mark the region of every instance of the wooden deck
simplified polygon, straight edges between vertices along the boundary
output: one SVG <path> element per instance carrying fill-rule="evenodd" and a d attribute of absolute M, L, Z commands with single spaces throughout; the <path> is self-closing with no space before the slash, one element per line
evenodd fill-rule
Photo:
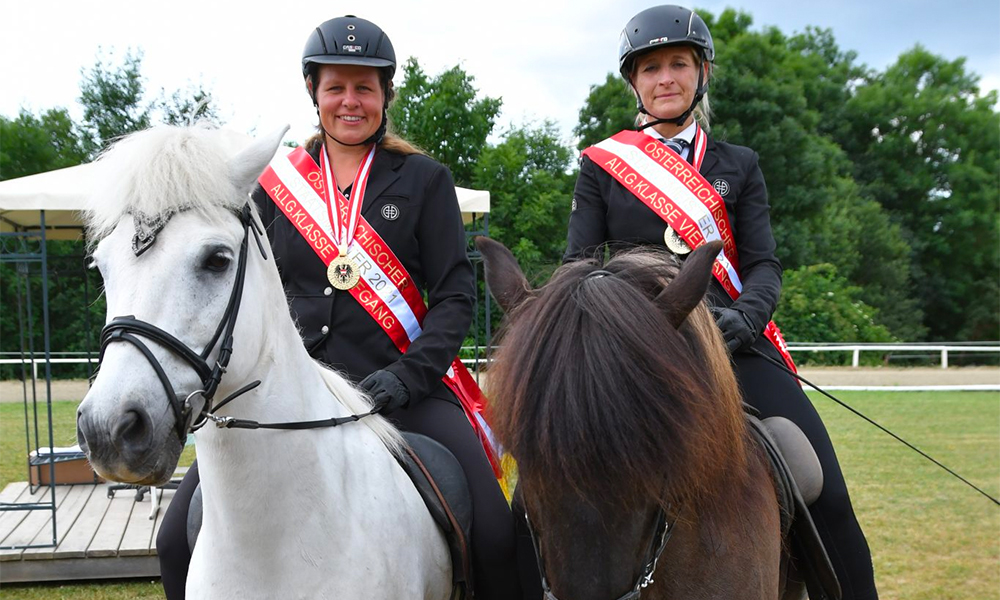
<path fill-rule="evenodd" d="M 96 485 L 56 486 L 56 518 L 58 545 L 52 548 L 51 510 L 18 511 L 0 511 L 0 546 L 51 545 L 47 547 L 0 550 L 0 583 L 144 577 L 159 577 L 159 569 L 155 546 L 156 534 L 174 491 L 170 490 L 155 490 L 160 499 L 158 508 L 154 509 L 156 499 L 148 492 L 142 501 L 136 502 L 134 490 L 118 490 L 112 500 L 108 498 L 108 483 Z M 44 486 L 31 495 L 27 482 L 16 482 L 8 485 L 0 494 L 0 501 L 21 503 L 50 501 L 50 488 Z"/>

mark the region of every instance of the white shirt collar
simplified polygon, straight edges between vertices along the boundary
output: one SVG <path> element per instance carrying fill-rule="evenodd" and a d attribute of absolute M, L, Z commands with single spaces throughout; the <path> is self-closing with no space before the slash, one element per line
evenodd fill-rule
<path fill-rule="evenodd" d="M 695 135 L 697 124 L 693 121 L 690 125 L 678 134 L 669 139 L 680 139 L 685 141 L 692 146 Z M 661 134 L 651 127 L 645 130 L 646 134 L 657 139 L 665 141 L 668 138 L 664 138 Z"/>

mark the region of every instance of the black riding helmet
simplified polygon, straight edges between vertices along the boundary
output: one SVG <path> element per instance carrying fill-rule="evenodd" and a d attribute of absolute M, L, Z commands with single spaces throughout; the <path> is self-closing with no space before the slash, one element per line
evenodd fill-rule
<path fill-rule="evenodd" d="M 631 86 L 631 74 L 637 57 L 644 53 L 660 47 L 675 45 L 692 45 L 703 62 L 714 62 L 715 54 L 714 45 L 709 29 L 701 17 L 691 9 L 674 5 L 663 5 L 644 10 L 636 15 L 627 23 L 620 36 L 619 55 L 620 73 Z M 674 119 L 663 119 L 657 118 L 640 129 L 664 122 L 672 122 L 681 126 L 704 96 L 708 87 L 708 82 L 704 81 L 704 70 L 699 68 L 699 81 L 691 106 L 681 115 Z M 644 107 L 637 93 L 637 109 L 644 114 L 649 114 Z"/>
<path fill-rule="evenodd" d="M 327 20 L 318 26 L 310 35 L 303 50 L 302 61 L 302 71 L 304 79 L 312 77 L 314 87 L 311 96 L 318 115 L 318 107 L 315 87 L 317 79 L 318 64 L 339 64 L 369 66 L 379 69 L 383 89 L 384 101 L 381 127 L 373 136 L 357 145 L 364 145 L 381 140 L 385 133 L 387 117 L 386 111 L 390 100 L 390 86 L 396 67 L 396 59 L 393 46 L 389 38 L 381 28 L 371 22 L 352 15 Z"/>

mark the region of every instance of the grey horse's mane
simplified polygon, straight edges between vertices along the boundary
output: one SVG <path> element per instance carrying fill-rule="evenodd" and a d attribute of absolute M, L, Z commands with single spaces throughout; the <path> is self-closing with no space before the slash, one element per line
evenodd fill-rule
<path fill-rule="evenodd" d="M 248 140 L 236 132 L 211 128 L 205 124 L 188 127 L 159 126 L 130 135 L 117 142 L 101 155 L 95 166 L 98 170 L 97 183 L 90 192 L 85 220 L 89 237 L 94 243 L 109 234 L 126 214 L 137 215 L 144 220 L 155 220 L 158 216 L 188 209 L 200 210 L 208 214 L 214 212 L 206 209 L 219 207 L 235 210 L 247 201 L 245 195 L 241 195 L 229 177 L 229 161 Z"/>

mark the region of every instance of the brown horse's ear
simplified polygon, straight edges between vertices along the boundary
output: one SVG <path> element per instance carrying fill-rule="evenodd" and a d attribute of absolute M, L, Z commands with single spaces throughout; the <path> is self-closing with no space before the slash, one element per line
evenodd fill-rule
<path fill-rule="evenodd" d="M 653 300 L 665 313 L 669 321 L 675 328 L 679 328 L 690 313 L 705 296 L 712 274 L 714 259 L 722 249 L 723 243 L 718 240 L 703 244 L 688 256 L 676 278 Z"/>
<path fill-rule="evenodd" d="M 491 293 L 505 312 L 509 312 L 519 305 L 532 294 L 525 277 L 513 254 L 501 243 L 484 236 L 476 236 L 475 241 L 476 246 L 484 258 L 485 270 L 485 278 Z"/>

